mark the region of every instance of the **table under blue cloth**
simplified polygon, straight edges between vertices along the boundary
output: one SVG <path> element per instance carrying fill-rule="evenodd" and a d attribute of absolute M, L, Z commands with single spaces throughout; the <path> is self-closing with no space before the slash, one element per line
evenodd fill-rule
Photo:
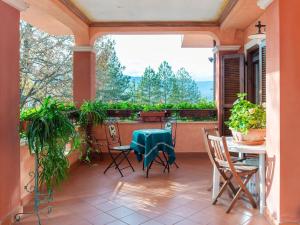
<path fill-rule="evenodd" d="M 140 162 L 142 160 L 144 154 L 144 166 L 147 167 L 157 156 L 160 151 L 164 151 L 168 156 L 168 163 L 171 164 L 175 161 L 176 158 L 173 145 L 171 132 L 169 130 L 159 129 L 143 129 L 141 130 L 137 130 L 133 132 L 132 142 L 130 146 L 134 151 L 137 156 L 137 158 Z"/>

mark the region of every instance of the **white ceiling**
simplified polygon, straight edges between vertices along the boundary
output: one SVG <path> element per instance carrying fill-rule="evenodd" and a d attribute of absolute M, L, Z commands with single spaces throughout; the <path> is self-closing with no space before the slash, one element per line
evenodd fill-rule
<path fill-rule="evenodd" d="M 210 21 L 217 21 L 228 0 L 71 0 L 92 22 L 115 22 L 146 21 L 201 21 L 205 22 Z"/>

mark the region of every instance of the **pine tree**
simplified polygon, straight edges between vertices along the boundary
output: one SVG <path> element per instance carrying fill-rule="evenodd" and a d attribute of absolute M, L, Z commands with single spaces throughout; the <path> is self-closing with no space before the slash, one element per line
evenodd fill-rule
<path fill-rule="evenodd" d="M 151 104 L 157 103 L 158 102 L 160 98 L 159 93 L 160 95 L 160 79 L 157 73 L 149 66 L 145 70 L 139 87 L 140 95 L 141 102 Z"/>
<path fill-rule="evenodd" d="M 198 101 L 200 97 L 200 92 L 197 83 L 193 80 L 191 76 L 185 68 L 181 68 L 177 71 L 176 76 L 176 83 L 178 91 L 178 93 L 176 96 L 176 98 L 178 102 L 182 101 L 187 102 L 196 102 Z"/>
<path fill-rule="evenodd" d="M 126 67 L 122 66 L 116 53 L 115 46 L 115 42 L 108 37 L 104 37 L 96 41 L 95 46 L 97 52 L 96 65 L 97 87 L 96 94 L 97 98 L 101 100 L 106 102 L 111 101 L 124 101 L 129 100 L 130 96 L 129 89 L 130 91 L 130 77 L 123 74 L 124 68 Z"/>
<path fill-rule="evenodd" d="M 160 65 L 158 69 L 158 77 L 159 75 L 161 85 L 160 86 L 160 93 L 162 97 L 161 102 L 167 104 L 171 95 L 171 93 L 175 77 L 171 67 L 168 62 L 164 61 L 160 64 Z"/>

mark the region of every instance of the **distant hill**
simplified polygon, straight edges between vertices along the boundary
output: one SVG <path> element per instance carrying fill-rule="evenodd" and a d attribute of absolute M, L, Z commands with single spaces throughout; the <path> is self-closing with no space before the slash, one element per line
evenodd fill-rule
<path fill-rule="evenodd" d="M 203 98 L 205 98 L 209 100 L 213 100 L 213 81 L 196 81 L 197 84 L 201 94 L 202 99 Z"/>
<path fill-rule="evenodd" d="M 202 99 L 203 98 L 205 98 L 209 100 L 213 100 L 213 81 L 196 81 L 197 84 L 201 94 Z M 130 76 L 131 80 L 131 82 L 135 82 L 137 86 L 138 85 L 140 84 L 142 78 L 137 76 Z"/>
<path fill-rule="evenodd" d="M 140 84 L 142 77 L 134 76 L 130 76 L 131 80 L 131 82 L 135 82 L 137 86 L 139 84 Z"/>

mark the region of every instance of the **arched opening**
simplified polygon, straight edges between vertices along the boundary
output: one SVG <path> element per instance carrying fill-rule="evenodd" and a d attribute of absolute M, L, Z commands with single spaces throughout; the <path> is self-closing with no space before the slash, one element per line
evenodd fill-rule
<path fill-rule="evenodd" d="M 102 36 L 96 39 L 95 46 L 97 57 L 96 61 L 97 91 L 96 98 L 108 102 L 115 102 L 126 101 L 134 103 L 149 104 L 168 103 L 173 104 L 182 102 L 195 103 L 202 99 L 213 101 L 214 97 L 214 62 L 212 48 L 214 48 L 216 35 L 213 35 L 208 32 L 201 33 L 180 34 L 150 34 L 144 33 L 138 34 L 124 33 L 117 35 L 113 34 Z M 163 69 L 168 69 L 168 77 L 164 77 Z M 163 85 L 165 81 L 169 85 Z"/>

